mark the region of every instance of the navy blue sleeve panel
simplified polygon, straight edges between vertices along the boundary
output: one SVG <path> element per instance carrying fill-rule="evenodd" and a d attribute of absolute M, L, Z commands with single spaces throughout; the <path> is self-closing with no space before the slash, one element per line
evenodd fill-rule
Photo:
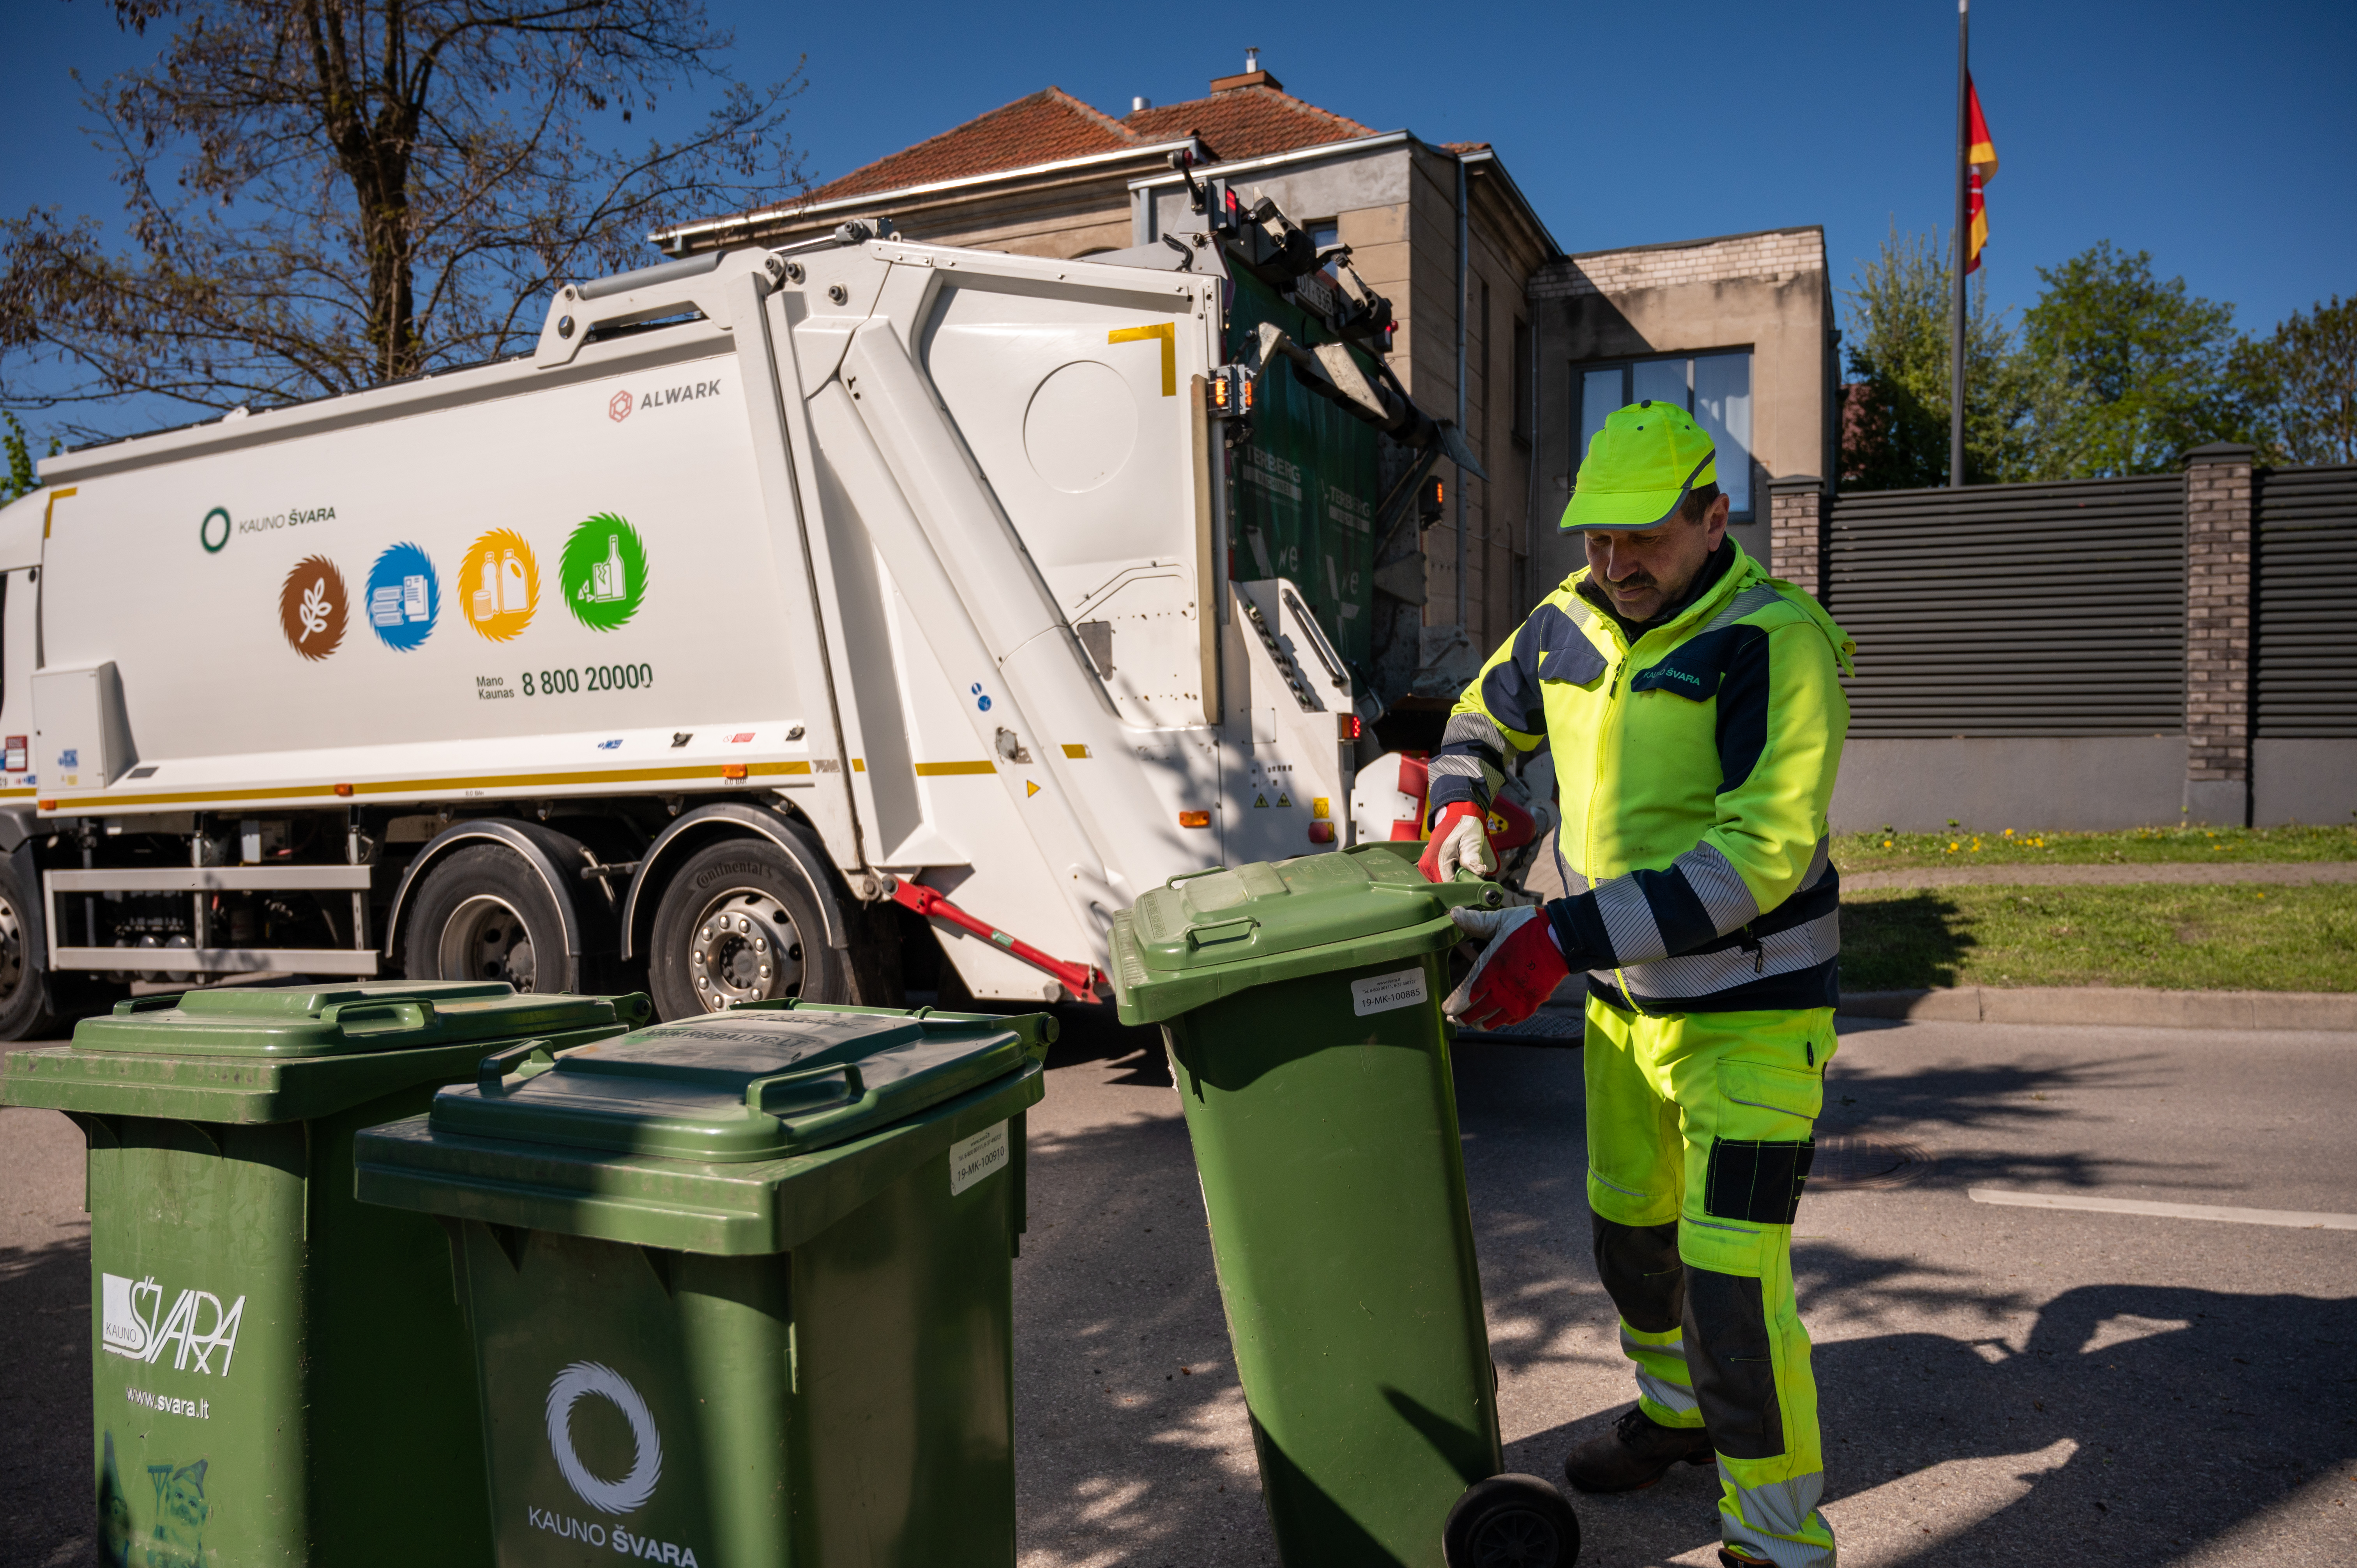
<path fill-rule="evenodd" d="M 1740 634 L 1730 639 L 1725 653 L 1724 673 L 1717 693 L 1715 735 L 1723 774 L 1717 793 L 1724 795 L 1738 788 L 1749 779 L 1766 746 L 1770 703 L 1770 647 L 1769 634 L 1760 627 L 1747 625 L 1729 629 Z"/>
<path fill-rule="evenodd" d="M 1611 879 L 1594 889 L 1551 903 L 1547 908 L 1564 950 L 1576 967 L 1609 968 L 1687 952 L 1717 940 L 1722 933 L 1680 867 L 1664 870 L 1642 870 Z"/>
<path fill-rule="evenodd" d="M 1543 603 L 1491 657 L 1477 679 L 1463 693 L 1430 760 L 1426 822 L 1450 803 L 1465 800 L 1486 807 L 1504 773 L 1507 748 L 1531 750 L 1546 731 L 1542 680 L 1592 681 L 1603 673 L 1605 663 L 1568 614 L 1554 604 Z"/>

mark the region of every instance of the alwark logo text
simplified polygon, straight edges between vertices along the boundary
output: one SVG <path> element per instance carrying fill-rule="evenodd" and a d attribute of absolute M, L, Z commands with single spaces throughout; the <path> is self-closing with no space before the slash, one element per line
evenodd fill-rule
<path fill-rule="evenodd" d="M 645 411 L 720 396 L 723 382 L 717 379 L 689 383 L 642 392 L 638 400 L 637 410 Z"/>
<path fill-rule="evenodd" d="M 101 1342 L 106 1352 L 153 1365 L 158 1362 L 167 1349 L 175 1349 L 171 1364 L 176 1370 L 195 1369 L 227 1377 L 231 1363 L 246 1296 L 241 1295 L 226 1308 L 214 1294 L 191 1288 L 181 1289 L 167 1314 L 161 1311 L 165 1292 L 152 1275 L 139 1280 L 102 1273 Z M 218 1369 L 211 1363 L 216 1352 L 221 1358 Z"/>

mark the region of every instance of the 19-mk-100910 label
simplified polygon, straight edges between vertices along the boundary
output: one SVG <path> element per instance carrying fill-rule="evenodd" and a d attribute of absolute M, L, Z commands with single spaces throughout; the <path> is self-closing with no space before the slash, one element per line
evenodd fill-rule
<path fill-rule="evenodd" d="M 633 691 L 652 687 L 654 678 L 651 663 L 612 664 L 523 671 L 521 687 L 524 696 L 570 694 L 584 693 Z"/>

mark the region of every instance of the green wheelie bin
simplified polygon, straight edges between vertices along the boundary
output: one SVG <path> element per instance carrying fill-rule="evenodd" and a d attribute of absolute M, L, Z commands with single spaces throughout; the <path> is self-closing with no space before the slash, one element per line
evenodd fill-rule
<path fill-rule="evenodd" d="M 432 1213 L 447 1221 L 473 1338 L 500 1565 L 579 1565 L 626 1557 L 694 1568 L 1010 1568 L 1015 1559 L 1011 1262 L 1024 1222 L 1025 1112 L 1039 1099 L 1054 1021 L 785 1002 L 662 1025 L 601 1045 L 490 1063 L 479 1082 L 441 1091 L 428 1114 L 365 1132 L 357 1149 L 361 1199 Z"/>
<path fill-rule="evenodd" d="M 360 1206 L 353 1198 L 352 1138 L 360 1127 L 421 1111 L 442 1084 L 474 1079 L 483 1058 L 530 1038 L 561 1048 L 616 1036 L 651 1015 L 645 998 L 517 994 L 506 983 L 344 983 L 274 988 L 240 987 L 133 999 L 77 1026 L 72 1045 L 12 1053 L 4 1086 L 6 1103 L 61 1110 L 88 1139 L 98 1561 L 108 1568 L 210 1568 L 214 1565 L 490 1563 L 490 1515 L 477 1440 L 474 1375 L 442 1232 L 427 1217 Z"/>
<path fill-rule="evenodd" d="M 1287 1568 L 1461 1568 L 1475 1562 L 1558 1568 L 1576 1560 L 1577 1523 L 1556 1489 L 1536 1478 L 1505 1475 L 1443 1015 L 1455 905 L 1498 903 L 1500 889 L 1472 879 L 1436 886 L 1416 870 L 1412 844 L 1384 844 L 1190 875 L 1147 893 L 1114 922 L 1113 974 L 1122 1022 L 1162 1025 L 1199 1170 L 1222 1295 L 1254 1432 L 1267 1513 Z"/>

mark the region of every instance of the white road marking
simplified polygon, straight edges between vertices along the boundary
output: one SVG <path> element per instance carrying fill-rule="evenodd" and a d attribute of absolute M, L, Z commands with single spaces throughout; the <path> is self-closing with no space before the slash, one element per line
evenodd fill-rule
<path fill-rule="evenodd" d="M 2357 1215 L 2303 1211 L 2287 1211 L 2060 1195 L 1977 1187 L 1967 1189 L 1971 1200 L 1993 1205 L 2065 1209 L 2297 1228 L 2357 1230 Z"/>

